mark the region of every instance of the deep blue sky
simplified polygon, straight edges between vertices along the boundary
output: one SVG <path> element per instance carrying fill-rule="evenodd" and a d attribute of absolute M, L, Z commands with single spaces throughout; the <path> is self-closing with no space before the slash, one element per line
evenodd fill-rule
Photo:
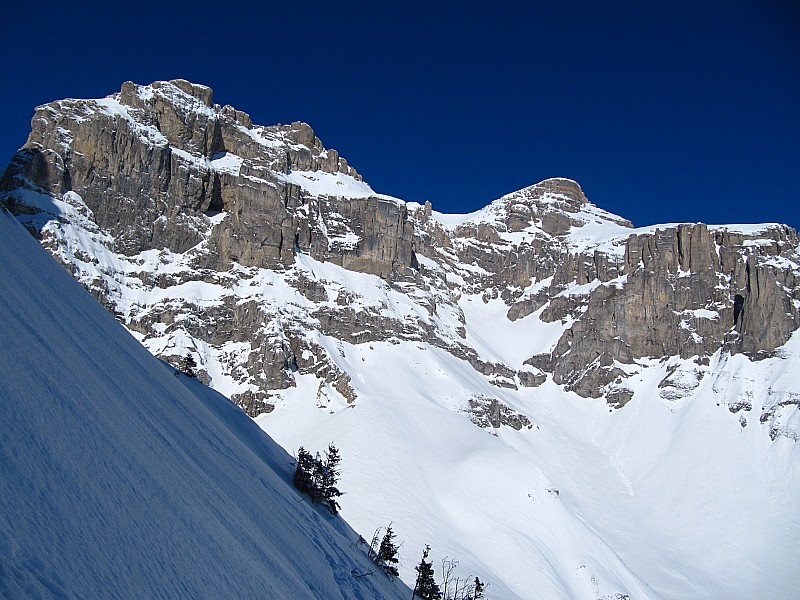
<path fill-rule="evenodd" d="M 673 221 L 719 223 L 777 221 L 800 227 L 800 13 L 790 0 L 659 2 L 502 2 L 499 9 L 489 2 L 303 2 L 296 0 L 252 8 L 233 2 L 11 3 L 3 9 L 0 117 L 0 159 L 5 163 L 26 138 L 34 106 L 63 97 L 102 97 L 118 90 L 124 79 L 142 83 L 180 77 L 212 86 L 216 101 L 249 112 L 258 125 L 301 120 L 310 123 L 326 146 L 338 149 L 377 191 L 416 201 L 430 200 L 438 211 L 471 212 L 501 195 L 554 175 L 579 180 L 590 200 L 641 225 Z"/>

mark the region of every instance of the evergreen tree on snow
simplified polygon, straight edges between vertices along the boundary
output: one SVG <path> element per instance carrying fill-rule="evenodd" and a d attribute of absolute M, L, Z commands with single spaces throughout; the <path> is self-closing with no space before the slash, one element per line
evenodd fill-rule
<path fill-rule="evenodd" d="M 187 376 L 193 378 L 197 377 L 196 376 L 195 370 L 197 366 L 194 358 L 191 353 L 187 353 L 184 358 L 182 364 L 181 371 Z"/>
<path fill-rule="evenodd" d="M 321 483 L 321 501 L 325 502 L 328 508 L 333 514 L 337 514 L 340 507 L 336 499 L 343 494 L 337 487 L 337 485 L 340 474 L 338 467 L 341 461 L 338 449 L 332 442 L 326 451 L 326 459 L 322 470 Z"/>
<path fill-rule="evenodd" d="M 485 598 L 484 593 L 486 586 L 476 575 L 474 583 L 474 597 L 473 595 L 474 600 L 482 600 Z"/>
<path fill-rule="evenodd" d="M 323 502 L 332 514 L 337 514 L 340 507 L 337 498 L 343 494 L 337 487 L 340 472 L 339 465 L 342 460 L 338 450 L 332 442 L 326 451 L 325 461 L 318 452 L 315 457 L 301 446 L 298 452 L 296 468 L 293 478 L 294 486 L 302 492 L 308 494 L 312 501 L 316 503 Z"/>
<path fill-rule="evenodd" d="M 310 495 L 313 487 L 313 480 L 315 468 L 315 458 L 305 448 L 301 446 L 298 451 L 297 462 L 296 468 L 293 479 L 294 486 L 300 491 Z"/>
<path fill-rule="evenodd" d="M 399 576 L 399 572 L 396 565 L 399 563 L 398 552 L 398 547 L 395 542 L 395 535 L 390 524 L 387 529 L 382 540 L 375 559 L 376 564 L 381 567 L 385 571 L 387 575 Z"/>
<path fill-rule="evenodd" d="M 318 451 L 312 460 L 311 481 L 309 492 L 312 501 L 315 503 L 322 501 L 323 497 L 323 482 L 325 465 Z"/>
<path fill-rule="evenodd" d="M 418 597 L 427 600 L 440 600 L 442 596 L 440 589 L 434 578 L 434 571 L 432 563 L 427 561 L 430 550 L 430 546 L 426 545 L 420 562 L 415 568 L 417 575 L 414 591 L 411 598 Z"/>

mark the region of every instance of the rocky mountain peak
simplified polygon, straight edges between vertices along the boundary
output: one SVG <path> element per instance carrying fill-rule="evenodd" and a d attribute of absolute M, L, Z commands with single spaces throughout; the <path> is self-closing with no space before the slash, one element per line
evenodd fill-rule
<path fill-rule="evenodd" d="M 531 197 L 554 198 L 560 198 L 566 200 L 570 205 L 577 206 L 589 203 L 581 187 L 576 181 L 565 178 L 550 178 L 520 190 L 516 193 Z"/>

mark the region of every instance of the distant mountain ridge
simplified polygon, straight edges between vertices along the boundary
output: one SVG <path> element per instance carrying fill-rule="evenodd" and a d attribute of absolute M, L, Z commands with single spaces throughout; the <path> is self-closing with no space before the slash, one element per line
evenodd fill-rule
<path fill-rule="evenodd" d="M 361 452 L 360 442 L 338 440 L 343 431 L 367 427 L 359 410 L 369 411 L 382 384 L 414 365 L 428 377 L 438 377 L 417 354 L 422 349 L 453 386 L 419 388 L 412 369 L 399 382 L 442 413 L 442 423 L 468 423 L 502 435 L 512 454 L 531 442 L 548 414 L 540 412 L 550 397 L 579 398 L 575 410 L 595 414 L 597 400 L 630 416 L 593 417 L 612 430 L 653 402 L 664 413 L 651 425 L 663 433 L 671 414 L 708 401 L 727 410 L 712 419 L 750 438 L 778 442 L 794 457 L 800 433 L 800 386 L 785 376 L 792 368 L 800 316 L 800 243 L 794 229 L 779 224 L 739 225 L 670 224 L 640 228 L 591 204 L 577 182 L 557 177 L 504 196 L 471 215 L 445 215 L 425 206 L 375 193 L 346 160 L 324 146 L 307 124 L 255 126 L 244 111 L 214 104 L 211 89 L 179 79 L 144 86 L 126 82 L 119 93 L 100 100 L 62 100 L 36 108 L 30 137 L 0 180 L 0 198 L 40 240 L 152 353 L 174 363 L 190 352 L 200 367 L 202 380 L 233 399 L 290 449 L 302 442 L 300 434 L 330 428 L 345 451 Z M 642 576 L 639 569 L 608 567 L 626 552 L 597 559 L 615 574 L 596 597 L 639 591 L 641 597 L 670 596 L 668 588 L 639 587 L 664 575 Z M 598 444 L 612 473 L 631 456 L 620 434 Z M 559 558 L 542 571 L 563 582 L 544 589 L 561 598 L 579 592 L 562 581 L 566 562 Z M 353 484 L 388 511 L 383 491 L 367 490 L 368 468 L 353 472 Z M 509 572 L 476 552 L 470 567 L 495 569 L 496 579 L 508 580 Z M 353 509 L 356 523 L 372 528 L 366 498 Z M 796 501 L 797 479 L 788 476 L 785 492 Z M 495 589 L 510 597 L 525 597 L 515 585 Z M 437 542 L 416 529 L 413 543 Z M 452 547 L 457 535 L 431 534 Z M 578 500 L 566 522 L 587 507 Z M 752 459 L 755 469 L 765 460 L 759 450 Z M 314 410 L 301 409 L 300 397 L 307 397 Z M 623 490 L 637 486 L 622 474 Z"/>

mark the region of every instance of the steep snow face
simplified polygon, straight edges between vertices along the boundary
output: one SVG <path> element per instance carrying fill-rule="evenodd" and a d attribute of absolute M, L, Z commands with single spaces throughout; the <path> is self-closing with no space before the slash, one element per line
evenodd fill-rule
<path fill-rule="evenodd" d="M 3 441 L 0 453 L 0 547 L 2 551 L 0 594 L 3 598 L 61 597 L 220 598 L 407 598 L 410 590 L 382 576 L 359 577 L 372 569 L 357 536 L 344 522 L 312 507 L 289 487 L 292 459 L 228 400 L 196 381 L 174 375 L 173 369 L 154 358 L 34 243 L 34 239 L 4 210 L 0 216 L 0 273 L 4 311 L 0 324 L 4 353 L 0 366 Z"/>

